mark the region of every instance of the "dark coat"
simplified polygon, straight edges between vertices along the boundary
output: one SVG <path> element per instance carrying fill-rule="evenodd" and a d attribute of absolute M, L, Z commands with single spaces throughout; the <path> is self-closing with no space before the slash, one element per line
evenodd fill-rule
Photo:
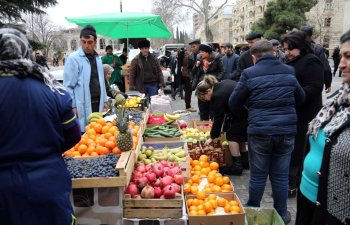
<path fill-rule="evenodd" d="M 241 111 L 240 112 L 239 116 L 235 116 L 230 110 L 228 104 L 229 98 L 231 94 L 237 85 L 237 81 L 228 80 L 224 80 L 214 85 L 213 90 L 212 97 L 210 103 L 210 111 L 213 116 L 213 124 L 210 135 L 212 139 L 220 136 L 222 126 L 223 126 L 225 115 L 233 120 L 238 121 L 232 124 L 237 130 L 243 130 L 239 127 L 241 123 L 239 121 L 245 120 L 246 113 L 245 110 Z M 246 130 L 246 127 L 242 128 Z"/>
<path fill-rule="evenodd" d="M 213 75 L 214 76 L 220 81 L 222 78 L 224 72 L 222 60 L 220 54 L 215 52 L 211 52 L 210 57 L 210 64 L 208 70 L 205 72 L 204 73 L 203 66 L 203 59 L 200 60 L 200 64 L 199 67 L 195 66 L 192 69 L 192 76 L 193 74 L 192 81 L 194 86 L 191 87 L 195 89 L 195 88 L 200 81 L 204 79 L 202 78 L 207 74 Z"/>
<path fill-rule="evenodd" d="M 346 219 L 344 224 L 327 211 L 327 205 L 329 196 L 328 195 L 328 183 L 329 175 L 330 157 L 333 146 L 339 142 L 343 142 L 348 140 L 341 140 L 339 136 L 344 131 L 349 129 L 350 125 L 349 119 L 343 126 L 330 137 L 326 139 L 326 143 L 323 155 L 319 177 L 318 194 L 317 198 L 317 202 L 315 212 L 313 217 L 314 219 L 312 225 L 345 225 L 343 224 L 350 225 L 350 218 Z M 348 175 L 348 171 L 344 171 L 344 175 Z M 345 197 L 344 195 L 339 197 Z M 348 185 L 347 183 L 343 185 Z"/>
<path fill-rule="evenodd" d="M 255 65 L 244 70 L 237 86 L 229 99 L 229 107 L 235 114 L 245 104 L 248 109 L 248 134 L 261 135 L 291 135 L 296 134 L 297 115 L 296 114 L 295 105 L 303 103 L 305 97 L 302 89 L 295 77 L 293 68 L 280 62 L 272 54 L 259 59 Z"/>
<path fill-rule="evenodd" d="M 324 80 L 323 70 L 323 66 L 320 60 L 313 54 L 310 53 L 303 56 L 299 56 L 287 62 L 287 64 L 294 67 L 297 80 L 303 89 L 305 93 L 305 101 L 303 105 L 297 107 L 298 121 L 308 123 L 315 117 L 322 106 L 322 95 Z"/>
<path fill-rule="evenodd" d="M 332 78 L 332 72 L 329 63 L 328 58 L 326 55 L 326 49 L 322 46 L 319 44 L 317 44 L 312 41 L 312 46 L 314 50 L 315 55 L 319 58 L 321 62 L 323 67 L 324 81 L 325 87 L 327 88 L 331 86 Z"/>
<path fill-rule="evenodd" d="M 222 80 L 227 79 L 236 80 L 234 76 L 236 71 L 239 58 L 240 57 L 236 54 L 234 53 L 230 55 L 224 55 L 222 58 L 222 60 L 224 68 L 224 73 L 222 79 Z"/>
<path fill-rule="evenodd" d="M 130 87 L 131 89 L 135 88 L 138 92 L 144 93 L 144 72 L 143 67 L 142 60 L 139 60 L 139 56 L 140 57 L 142 53 L 141 53 L 135 57 L 131 62 L 129 78 Z M 164 87 L 164 79 L 162 71 L 158 62 L 152 54 L 148 54 L 148 59 L 151 64 L 153 72 L 156 76 L 157 81 L 157 85 L 160 87 Z"/>
<path fill-rule="evenodd" d="M 241 74 L 243 70 L 250 67 L 254 65 L 254 64 L 250 50 L 247 50 L 241 55 L 238 61 L 237 68 L 234 77 L 236 81 L 239 81 Z"/>

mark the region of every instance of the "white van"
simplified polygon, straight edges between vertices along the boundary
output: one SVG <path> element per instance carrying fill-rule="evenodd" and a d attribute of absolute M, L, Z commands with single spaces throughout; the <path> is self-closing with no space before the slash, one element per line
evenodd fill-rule
<path fill-rule="evenodd" d="M 161 54 L 165 55 L 166 51 L 172 52 L 171 51 L 178 48 L 180 49 L 185 47 L 185 44 L 183 43 L 180 43 L 176 44 L 166 44 L 161 47 Z"/>

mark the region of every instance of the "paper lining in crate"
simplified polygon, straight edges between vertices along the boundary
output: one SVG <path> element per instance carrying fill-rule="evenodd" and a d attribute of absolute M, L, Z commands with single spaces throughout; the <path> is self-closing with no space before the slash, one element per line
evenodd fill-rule
<path fill-rule="evenodd" d="M 73 189 L 71 196 L 71 201 L 75 215 L 77 218 L 77 225 L 98 225 L 102 224 L 107 225 L 111 225 L 122 224 L 122 216 L 123 210 L 122 205 L 123 191 L 124 187 L 111 187 L 107 188 L 95 188 Z"/>
<path fill-rule="evenodd" d="M 136 162 L 139 160 L 137 159 L 140 153 L 142 146 L 148 147 L 151 146 L 153 147 L 155 151 L 163 149 L 165 147 L 172 149 L 175 148 L 182 147 L 183 149 L 186 153 L 185 160 L 182 162 L 177 162 L 182 171 L 182 175 L 185 177 L 189 177 L 190 173 L 189 166 L 190 168 L 190 156 L 189 156 L 186 143 L 181 141 L 178 141 L 174 142 L 152 142 L 142 143 L 141 147 L 137 149 L 136 153 L 136 157 L 135 162 Z"/>
<path fill-rule="evenodd" d="M 72 181 L 72 187 L 73 189 L 80 188 L 85 188 L 106 187 L 110 187 L 127 186 L 130 180 L 133 169 L 134 164 L 135 162 L 134 151 L 130 151 L 126 152 L 122 152 L 120 157 L 117 163 L 116 168 L 119 172 L 119 176 L 117 177 L 106 177 L 84 178 L 73 178 Z"/>
<path fill-rule="evenodd" d="M 196 195 L 185 195 L 186 207 L 188 215 L 189 225 L 203 225 L 201 224 L 210 225 L 244 225 L 245 223 L 245 210 L 240 200 L 236 194 L 231 192 L 227 192 L 225 193 L 215 193 L 217 197 L 221 197 L 229 201 L 233 200 L 237 202 L 240 212 L 238 213 L 225 213 L 224 208 L 218 206 L 215 210 L 214 214 L 212 215 L 206 215 L 196 216 L 189 214 L 189 208 L 187 204 L 187 199 L 192 198 L 196 198 Z M 208 197 L 208 194 L 205 196 Z"/>
<path fill-rule="evenodd" d="M 131 198 L 131 194 L 124 194 L 123 209 L 124 209 L 123 214 L 124 218 L 132 218 L 145 219 L 147 218 L 152 219 L 156 219 L 181 218 L 183 215 L 183 208 L 184 204 L 183 193 L 181 193 L 181 196 L 178 196 L 173 199 L 139 199 Z"/>
<path fill-rule="evenodd" d="M 190 157 L 194 160 L 198 160 L 200 156 L 204 154 L 208 156 L 208 161 L 213 162 L 217 162 L 221 167 L 226 166 L 226 159 L 225 161 L 226 154 L 229 154 L 229 151 L 228 146 L 223 146 L 222 147 L 220 138 L 218 138 L 213 140 L 213 141 L 208 148 L 204 147 L 203 146 L 204 142 L 198 141 L 197 143 L 193 143 L 189 142 L 187 144 Z"/>

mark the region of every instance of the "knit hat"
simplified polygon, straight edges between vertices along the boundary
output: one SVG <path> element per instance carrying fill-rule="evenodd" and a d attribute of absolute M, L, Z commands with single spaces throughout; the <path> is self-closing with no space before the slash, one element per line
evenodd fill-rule
<path fill-rule="evenodd" d="M 271 39 L 269 42 L 274 46 L 279 46 L 280 44 L 280 42 L 279 41 L 275 39 Z"/>
<path fill-rule="evenodd" d="M 201 51 L 208 52 L 206 53 L 211 53 L 212 51 L 212 47 L 209 45 L 205 43 L 205 45 L 203 42 L 201 45 L 200 43 L 199 50 Z"/>
<path fill-rule="evenodd" d="M 230 43 L 225 43 L 223 46 L 226 48 L 233 48 L 233 45 Z"/>
<path fill-rule="evenodd" d="M 139 49 L 144 48 L 150 48 L 150 41 L 146 39 L 144 40 L 142 40 L 138 42 L 138 48 L 141 48 Z"/>
<path fill-rule="evenodd" d="M 300 27 L 300 30 L 304 32 L 309 36 L 311 37 L 313 34 L 313 27 L 309 25 L 304 26 Z"/>
<path fill-rule="evenodd" d="M 80 35 L 80 39 L 83 36 L 87 36 L 92 35 L 95 39 L 96 40 L 97 38 L 96 31 L 94 27 L 90 25 L 87 25 L 81 30 Z"/>

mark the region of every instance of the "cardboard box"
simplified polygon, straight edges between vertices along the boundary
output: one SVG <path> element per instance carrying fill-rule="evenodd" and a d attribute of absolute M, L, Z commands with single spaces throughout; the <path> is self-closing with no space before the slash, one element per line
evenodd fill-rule
<path fill-rule="evenodd" d="M 230 201 L 233 200 L 237 201 L 239 204 L 240 209 L 241 213 L 233 214 L 212 215 L 210 216 L 188 216 L 189 220 L 189 225 L 244 225 L 245 223 L 245 210 L 242 205 L 237 195 L 233 193 L 217 193 L 216 195 L 224 198 Z M 195 198 L 195 195 L 186 195 L 185 198 L 186 202 L 188 198 Z M 188 208 L 186 203 L 187 212 L 189 212 Z"/>
<path fill-rule="evenodd" d="M 72 181 L 72 187 L 73 189 L 82 188 L 115 187 L 122 186 L 122 187 L 127 186 L 130 180 L 134 165 L 135 161 L 134 151 L 129 151 L 127 152 L 122 152 L 122 153 L 117 163 L 116 168 L 119 172 L 119 176 L 117 177 L 107 177 L 85 178 L 73 178 Z"/>

